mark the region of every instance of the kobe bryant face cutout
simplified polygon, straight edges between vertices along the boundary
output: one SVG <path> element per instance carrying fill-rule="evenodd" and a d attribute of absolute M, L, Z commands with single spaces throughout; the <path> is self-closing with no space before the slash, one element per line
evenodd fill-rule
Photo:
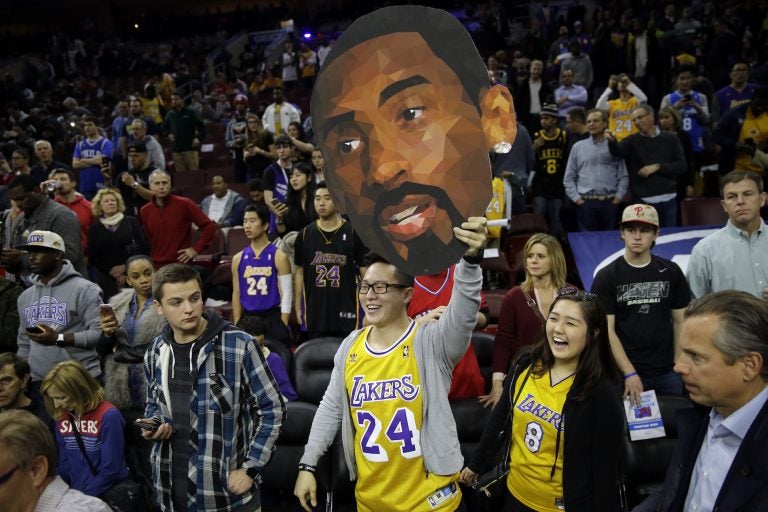
<path fill-rule="evenodd" d="M 454 238 L 452 229 L 471 216 L 483 216 L 492 196 L 489 148 L 502 141 L 512 143 L 516 135 L 515 113 L 511 95 L 506 87 L 489 83 L 488 72 L 467 31 L 451 14 L 441 10 L 418 6 L 386 7 L 357 19 L 336 42 L 316 80 L 311 102 L 313 125 L 326 165 L 325 177 L 332 196 L 340 211 L 349 215 L 353 225 L 368 248 L 388 259 L 400 270 L 411 275 L 434 274 L 458 261 L 468 247 Z"/>

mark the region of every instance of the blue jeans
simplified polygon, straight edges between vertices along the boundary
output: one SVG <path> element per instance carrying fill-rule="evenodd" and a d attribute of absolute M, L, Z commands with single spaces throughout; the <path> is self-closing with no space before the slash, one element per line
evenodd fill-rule
<path fill-rule="evenodd" d="M 617 205 L 612 203 L 612 201 L 592 200 L 585 200 L 584 204 L 577 207 L 578 226 L 580 231 L 607 231 L 617 229 Z"/>
<path fill-rule="evenodd" d="M 651 377 L 645 377 L 641 376 L 644 390 L 655 390 L 657 394 L 683 395 L 683 383 L 680 375 L 671 370 L 669 372 L 659 375 Z"/>
<path fill-rule="evenodd" d="M 547 218 L 548 224 L 549 222 L 550 231 L 553 235 L 558 236 L 562 233 L 563 229 L 560 220 L 560 211 L 563 204 L 563 199 L 550 199 L 540 196 L 534 196 L 532 201 L 534 213 L 542 215 Z"/>
<path fill-rule="evenodd" d="M 648 203 L 643 201 L 644 203 L 654 207 L 658 213 L 659 219 L 660 227 L 677 227 L 677 198 L 674 198 L 668 201 L 660 203 Z"/>

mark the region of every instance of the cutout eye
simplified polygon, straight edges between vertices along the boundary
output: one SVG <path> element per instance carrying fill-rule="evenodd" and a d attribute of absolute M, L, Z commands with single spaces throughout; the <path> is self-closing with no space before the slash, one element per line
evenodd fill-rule
<path fill-rule="evenodd" d="M 339 149 L 341 153 L 347 154 L 352 152 L 358 148 L 360 144 L 360 139 L 349 139 L 343 141 L 339 143 Z"/>
<path fill-rule="evenodd" d="M 427 108 L 423 106 L 418 106 L 420 107 L 416 107 L 405 109 L 401 114 L 401 118 L 407 122 L 412 121 L 421 117 L 426 109 Z"/>

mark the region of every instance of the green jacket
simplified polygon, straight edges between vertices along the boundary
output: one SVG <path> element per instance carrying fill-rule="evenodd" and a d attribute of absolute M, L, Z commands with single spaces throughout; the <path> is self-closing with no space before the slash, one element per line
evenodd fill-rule
<path fill-rule="evenodd" d="M 199 151 L 199 147 L 193 149 L 192 144 L 194 138 L 198 138 L 201 144 L 206 135 L 205 125 L 195 112 L 186 107 L 183 107 L 177 111 L 173 109 L 166 114 L 164 121 L 164 131 L 167 133 L 172 133 L 174 137 L 172 148 L 172 152 L 183 152 L 195 149 Z"/>

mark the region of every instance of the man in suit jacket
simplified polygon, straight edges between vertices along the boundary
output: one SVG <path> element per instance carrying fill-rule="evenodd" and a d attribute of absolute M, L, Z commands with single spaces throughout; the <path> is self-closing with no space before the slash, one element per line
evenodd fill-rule
<path fill-rule="evenodd" d="M 745 292 L 729 290 L 708 294 L 688 307 L 680 336 L 679 352 L 674 370 L 680 374 L 692 400 L 705 407 L 680 410 L 677 417 L 679 437 L 676 453 L 661 492 L 638 507 L 634 511 L 646 510 L 720 512 L 768 510 L 768 466 L 764 460 L 768 449 L 768 303 Z"/>

